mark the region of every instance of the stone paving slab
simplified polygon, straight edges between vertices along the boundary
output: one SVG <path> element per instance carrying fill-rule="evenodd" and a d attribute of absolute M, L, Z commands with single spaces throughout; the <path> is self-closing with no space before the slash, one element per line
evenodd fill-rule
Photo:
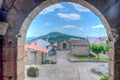
<path fill-rule="evenodd" d="M 88 74 L 86 69 L 83 69 L 79 68 L 79 74 L 80 80 L 90 80 L 92 79 L 88 76 L 90 75 Z"/>
<path fill-rule="evenodd" d="M 39 65 L 35 65 L 39 67 L 39 69 L 40 73 L 38 77 L 35 78 L 29 77 L 25 74 L 25 80 L 80 80 L 84 79 L 84 77 L 88 75 L 85 71 L 82 71 L 83 69 L 87 71 L 91 68 L 98 65 L 99 64 L 107 64 L 105 63 L 89 62 L 82 62 L 72 63 L 67 60 L 68 57 L 67 52 L 61 52 L 63 51 L 59 52 L 58 51 L 57 58 L 57 64 L 51 64 Z M 26 65 L 25 68 L 25 72 L 26 74 L 26 69 L 31 65 Z M 79 76 L 79 71 L 81 71 L 81 74 Z M 87 77 L 86 80 L 89 80 Z M 82 72 L 83 72 L 85 73 L 82 74 Z M 91 73 L 90 71 L 89 73 Z M 95 80 L 97 80 L 96 78 Z M 83 79 L 80 79 L 81 78 Z"/>
<path fill-rule="evenodd" d="M 39 66 L 40 72 L 39 76 L 36 78 L 27 77 L 27 75 L 25 76 L 26 78 L 26 80 L 32 80 L 36 79 L 41 80 L 79 80 L 78 72 L 77 68 L 75 69 L 74 70 L 74 66 L 67 64 L 69 65 L 63 65 L 59 64 L 57 65 L 45 65 Z M 26 68 L 28 67 L 27 65 Z"/>

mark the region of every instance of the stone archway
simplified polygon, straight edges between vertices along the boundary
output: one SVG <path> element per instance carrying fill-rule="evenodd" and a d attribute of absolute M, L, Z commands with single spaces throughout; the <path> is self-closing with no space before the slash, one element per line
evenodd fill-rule
<path fill-rule="evenodd" d="M 82 5 L 89 8 L 90 9 L 98 16 L 99 16 L 104 25 L 107 30 L 108 36 L 111 42 L 110 53 L 110 62 L 109 60 L 110 66 L 110 80 L 119 80 L 120 78 L 120 71 L 119 66 L 120 68 L 119 52 L 120 54 L 119 45 L 120 44 L 119 41 L 120 41 L 118 31 L 119 33 L 119 27 L 120 19 L 119 21 L 120 15 L 119 17 L 120 10 L 119 12 L 120 6 L 120 1 L 116 0 L 110 0 L 112 1 L 106 0 L 107 1 L 102 0 L 98 1 L 94 0 L 93 1 L 85 0 L 87 1 L 81 0 L 28 0 L 15 0 L 13 1 L 12 0 L 4 2 L 4 7 L 5 9 L 9 9 L 7 13 L 6 20 L 6 25 L 3 24 L 3 22 L 1 23 L 0 24 L 2 27 L 2 28 L 6 26 L 6 34 L 4 31 L 3 38 L 4 36 L 3 53 L 3 80 L 10 80 L 8 79 L 15 80 L 24 80 L 24 61 L 25 53 L 23 52 L 24 48 L 25 39 L 26 33 L 27 30 L 29 25 L 33 19 L 41 10 L 50 5 L 58 2 L 65 1 L 74 2 Z M 18 36 L 20 31 L 22 35 L 21 37 Z M 115 11 L 115 13 L 111 12 L 114 11 Z M 1 30 L 1 34 L 3 33 Z M 115 41 L 115 46 L 114 44 Z"/>

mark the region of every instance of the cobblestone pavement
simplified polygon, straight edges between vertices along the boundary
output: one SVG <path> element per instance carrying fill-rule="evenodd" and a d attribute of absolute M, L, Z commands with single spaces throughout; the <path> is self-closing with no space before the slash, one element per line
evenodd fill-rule
<path fill-rule="evenodd" d="M 87 62 L 80 62 L 72 63 L 67 60 L 68 55 L 66 54 L 70 52 L 66 51 L 59 51 L 57 55 L 57 64 L 51 64 L 39 65 L 35 65 L 39 67 L 40 71 L 39 77 L 34 78 L 30 77 L 26 77 L 28 76 L 25 74 L 25 80 L 80 80 L 80 76 L 79 71 L 82 72 L 82 70 L 84 70 L 88 71 L 88 74 L 90 74 L 91 79 L 92 78 L 91 80 L 99 80 L 99 76 L 97 76 L 93 74 L 90 73 L 90 68 L 91 68 L 99 64 L 105 64 L 107 63 L 103 63 Z M 81 76 L 84 77 L 89 76 L 89 75 L 85 75 Z M 26 64 L 25 69 L 27 69 L 28 65 L 27 66 Z M 95 77 L 96 77 L 98 78 L 93 78 Z M 24 72 L 26 73 L 26 71 Z"/>

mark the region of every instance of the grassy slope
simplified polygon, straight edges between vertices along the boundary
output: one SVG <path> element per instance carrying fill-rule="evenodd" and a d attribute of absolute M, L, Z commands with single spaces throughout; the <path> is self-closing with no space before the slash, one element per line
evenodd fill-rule
<path fill-rule="evenodd" d="M 92 54 L 96 56 L 97 57 L 92 57 L 92 58 L 85 56 L 75 56 L 75 58 L 83 61 L 98 61 L 98 59 L 96 54 Z M 108 61 L 109 59 L 106 55 L 102 54 L 100 54 L 100 60 L 99 61 Z"/>

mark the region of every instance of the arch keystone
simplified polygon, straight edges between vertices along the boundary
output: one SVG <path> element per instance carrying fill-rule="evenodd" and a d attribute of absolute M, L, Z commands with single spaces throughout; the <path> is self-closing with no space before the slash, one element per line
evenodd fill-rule
<path fill-rule="evenodd" d="M 78 0 L 64 0 L 62 1 L 71 2 L 78 3 L 80 1 Z"/>
<path fill-rule="evenodd" d="M 49 0 L 53 3 L 63 2 L 62 1 L 64 0 Z"/>

